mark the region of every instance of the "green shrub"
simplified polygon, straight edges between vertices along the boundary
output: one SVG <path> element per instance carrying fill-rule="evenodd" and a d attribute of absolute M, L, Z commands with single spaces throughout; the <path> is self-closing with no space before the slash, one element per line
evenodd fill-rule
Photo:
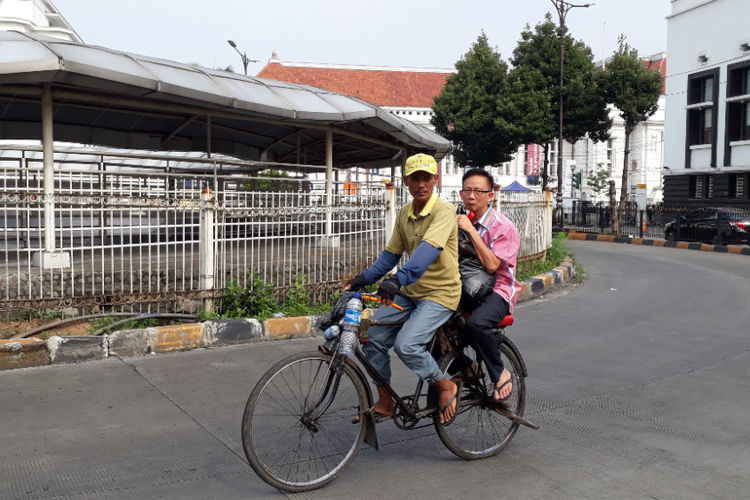
<path fill-rule="evenodd" d="M 306 277 L 302 275 L 296 275 L 292 287 L 286 292 L 281 300 L 276 298 L 274 284 L 264 282 L 258 273 L 251 273 L 247 288 L 239 285 L 235 279 L 231 281 L 226 290 L 226 295 L 221 304 L 219 312 L 209 314 L 202 310 L 199 314 L 199 321 L 215 319 L 233 319 L 252 318 L 262 321 L 271 317 L 278 312 L 287 317 L 303 316 L 331 311 L 332 303 L 315 303 L 306 288 Z"/>
<path fill-rule="evenodd" d="M 222 305 L 219 317 L 226 319 L 252 318 L 269 318 L 278 310 L 279 305 L 274 293 L 275 288 L 273 284 L 264 282 L 258 273 L 252 272 L 249 277 L 249 287 L 244 287 L 238 284 L 237 280 L 230 281 Z"/>
<path fill-rule="evenodd" d="M 565 257 L 573 257 L 573 254 L 569 247 L 563 242 L 566 238 L 565 233 L 558 233 L 552 240 L 551 247 L 548 249 L 545 260 L 536 260 L 526 261 L 518 263 L 516 277 L 517 281 L 523 281 L 539 274 L 547 272 L 560 265 Z"/>

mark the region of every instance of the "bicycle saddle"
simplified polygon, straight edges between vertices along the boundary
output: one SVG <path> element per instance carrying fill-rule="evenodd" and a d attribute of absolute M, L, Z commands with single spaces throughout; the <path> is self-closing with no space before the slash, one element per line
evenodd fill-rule
<path fill-rule="evenodd" d="M 513 324 L 514 322 L 514 318 L 511 314 L 507 314 L 503 320 L 495 325 L 496 328 L 509 326 Z M 468 318 L 470 315 L 470 313 L 463 313 L 462 315 L 464 319 Z"/>

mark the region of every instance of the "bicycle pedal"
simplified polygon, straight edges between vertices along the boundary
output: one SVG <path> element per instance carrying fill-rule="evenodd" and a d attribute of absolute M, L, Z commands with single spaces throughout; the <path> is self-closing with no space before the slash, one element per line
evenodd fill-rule
<path fill-rule="evenodd" d="M 371 413 L 374 423 L 377 424 L 393 419 L 393 415 L 388 415 L 382 414 L 378 412 L 373 409 L 367 411 Z M 357 414 L 351 421 L 353 424 L 359 424 L 361 415 Z M 362 412 L 365 413 L 367 412 Z"/>

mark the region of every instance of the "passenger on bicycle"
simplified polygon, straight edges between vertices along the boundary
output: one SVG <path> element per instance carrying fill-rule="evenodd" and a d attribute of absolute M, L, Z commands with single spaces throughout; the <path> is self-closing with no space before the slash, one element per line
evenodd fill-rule
<path fill-rule="evenodd" d="M 437 328 L 447 321 L 458 306 L 461 293 L 461 286 L 458 263 L 457 225 L 454 205 L 438 198 L 433 191 L 437 183 L 437 165 L 433 157 L 420 153 L 407 159 L 403 180 L 413 198 L 412 202 L 406 204 L 399 211 L 392 236 L 385 249 L 373 265 L 347 283 L 344 289 L 359 288 L 377 282 L 397 265 L 404 253 L 410 256 L 409 260 L 396 274 L 382 282 L 378 291 L 383 306 L 395 303 L 402 307 L 403 311 L 390 307 L 379 307 L 372 319 L 380 321 L 406 321 L 402 326 L 373 326 L 368 331 L 369 341 L 362 347 L 368 359 L 389 384 L 391 376 L 389 350 L 392 346 L 400 359 L 423 380 L 434 385 L 438 391 L 441 422 L 449 422 L 457 411 L 458 385 L 444 377 L 436 362 L 427 350 L 427 346 L 433 337 Z M 373 408 L 382 415 L 393 415 L 394 403 L 388 393 L 378 385 L 379 400 Z M 395 295 L 403 286 L 410 299 Z"/>
<path fill-rule="evenodd" d="M 495 286 L 492 293 L 483 298 L 466 321 L 465 335 L 486 365 L 491 379 L 495 385 L 493 398 L 498 401 L 505 401 L 512 395 L 514 381 L 510 373 L 504 367 L 493 329 L 508 314 L 513 312 L 521 286 L 516 279 L 516 262 L 520 244 L 520 237 L 513 223 L 506 217 L 491 207 L 490 203 L 494 196 L 493 188 L 494 180 L 491 174 L 483 169 L 475 168 L 467 171 L 463 176 L 460 194 L 465 207 L 475 214 L 471 221 L 466 215 L 457 215 L 458 227 L 467 233 L 482 265 L 487 272 L 496 276 Z"/>

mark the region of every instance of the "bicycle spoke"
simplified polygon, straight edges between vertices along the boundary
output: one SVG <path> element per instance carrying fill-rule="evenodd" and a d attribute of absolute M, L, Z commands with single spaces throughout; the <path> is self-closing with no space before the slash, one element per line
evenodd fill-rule
<path fill-rule="evenodd" d="M 274 486 L 291 491 L 303 491 L 323 484 L 339 474 L 354 457 L 364 437 L 364 423 L 352 424 L 352 419 L 366 403 L 366 390 L 357 377 L 352 376 L 348 367 L 344 367 L 341 377 L 334 373 L 329 357 L 316 354 L 294 356 L 290 362 L 282 362 L 267 376 L 267 382 L 261 381 L 251 397 L 246 412 L 250 412 L 251 433 L 243 432 L 243 443 L 251 464 L 261 477 Z"/>
<path fill-rule="evenodd" d="M 482 371 L 480 363 L 480 375 L 475 382 L 467 384 L 461 398 L 462 408 L 451 423 L 447 425 L 440 424 L 438 419 L 435 419 L 435 425 L 441 439 L 452 452 L 465 459 L 473 459 L 494 455 L 508 444 L 518 429 L 518 423 L 507 418 L 496 411 L 493 396 L 495 384 L 490 380 L 488 370 Z M 515 358 L 510 357 L 503 346 L 501 350 L 504 363 L 507 369 L 515 375 L 516 379 L 513 395 L 508 402 L 512 412 L 517 412 L 523 396 L 523 381 Z M 465 354 L 476 361 L 476 353 L 470 348 L 465 348 Z M 453 361 L 452 354 L 440 361 L 446 364 L 446 371 Z"/>

